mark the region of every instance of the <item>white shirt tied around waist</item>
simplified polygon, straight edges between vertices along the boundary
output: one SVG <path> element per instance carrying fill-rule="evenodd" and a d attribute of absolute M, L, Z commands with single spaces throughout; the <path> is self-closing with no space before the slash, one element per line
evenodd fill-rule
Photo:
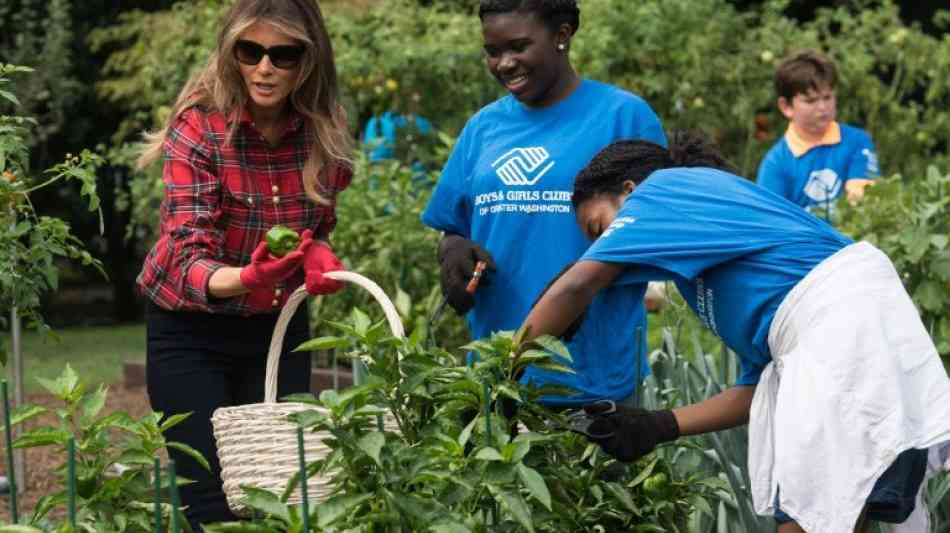
<path fill-rule="evenodd" d="M 769 344 L 773 360 L 762 373 L 752 404 L 749 429 L 749 468 L 755 509 L 759 514 L 773 515 L 776 495 L 780 495 L 780 507 L 809 533 L 851 533 L 874 483 L 902 451 L 912 448 L 924 449 L 950 441 L 950 381 L 922 322 L 888 257 L 871 245 L 863 242 L 847 246 L 818 265 L 790 291 L 778 309 L 769 332 Z"/>

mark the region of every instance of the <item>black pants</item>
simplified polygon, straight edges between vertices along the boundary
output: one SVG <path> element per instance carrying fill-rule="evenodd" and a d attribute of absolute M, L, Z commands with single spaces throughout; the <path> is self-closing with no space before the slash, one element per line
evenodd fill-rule
<path fill-rule="evenodd" d="M 152 409 L 167 415 L 191 412 L 191 417 L 164 433 L 167 440 L 185 443 L 200 452 L 212 466 L 210 473 L 191 458 L 174 449 L 168 448 L 170 458 L 175 460 L 177 474 L 196 482 L 180 488 L 182 504 L 188 506 L 185 512 L 194 532 L 201 531 L 199 524 L 238 519 L 229 511 L 224 494 L 210 417 L 217 407 L 263 402 L 266 358 L 277 315 L 249 317 L 214 315 L 207 313 L 169 312 L 149 303 L 147 310 L 147 389 Z M 309 353 L 288 353 L 309 338 L 306 306 L 302 306 L 290 322 L 285 338 L 278 377 L 278 398 L 290 394 L 308 391 L 311 365 Z"/>

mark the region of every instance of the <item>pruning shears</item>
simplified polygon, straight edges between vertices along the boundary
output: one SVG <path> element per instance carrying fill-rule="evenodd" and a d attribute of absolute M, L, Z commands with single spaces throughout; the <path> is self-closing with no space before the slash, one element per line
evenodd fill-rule
<path fill-rule="evenodd" d="M 614 436 L 613 431 L 599 432 L 595 432 L 591 431 L 591 427 L 596 420 L 603 416 L 617 412 L 616 403 L 612 400 L 600 400 L 592 404 L 598 406 L 597 414 L 589 414 L 583 409 L 572 411 L 567 414 L 567 429 L 571 431 L 582 435 L 592 440 L 602 440 L 610 438 Z"/>
<path fill-rule="evenodd" d="M 472 276 L 467 284 L 465 289 L 468 294 L 474 294 L 477 289 L 484 272 L 487 267 L 487 263 L 484 261 L 478 261 L 472 274 Z M 435 324 L 437 324 L 448 302 L 448 297 L 444 295 L 441 301 L 434 311 L 432 316 L 429 321 L 428 329 L 430 332 Z"/>

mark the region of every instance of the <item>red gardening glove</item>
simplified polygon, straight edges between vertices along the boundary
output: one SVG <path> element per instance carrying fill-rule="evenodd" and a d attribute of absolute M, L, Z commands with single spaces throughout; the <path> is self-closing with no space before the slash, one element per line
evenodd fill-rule
<path fill-rule="evenodd" d="M 305 230 L 301 235 L 300 243 L 295 250 L 279 258 L 272 256 L 268 250 L 266 241 L 261 241 L 251 256 L 251 263 L 240 270 L 240 280 L 247 289 L 253 290 L 273 287 L 293 274 L 302 263 L 305 255 L 313 243 L 311 230 Z"/>
<path fill-rule="evenodd" d="M 314 295 L 335 293 L 343 288 L 343 282 L 326 277 L 322 274 L 332 271 L 345 270 L 344 266 L 326 243 L 319 242 L 309 248 L 303 261 L 305 276 L 305 284 L 309 294 Z"/>

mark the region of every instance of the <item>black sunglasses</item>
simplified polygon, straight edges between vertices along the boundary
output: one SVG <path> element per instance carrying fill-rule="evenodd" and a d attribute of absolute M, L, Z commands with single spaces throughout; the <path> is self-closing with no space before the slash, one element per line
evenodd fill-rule
<path fill-rule="evenodd" d="M 240 62 L 247 65 L 257 65 L 265 55 L 269 57 L 271 63 L 276 67 L 282 69 L 290 69 L 296 67 L 299 63 L 304 53 L 305 49 L 302 45 L 278 45 L 267 48 L 255 42 L 247 40 L 238 40 L 235 45 L 234 50 L 235 58 Z"/>

